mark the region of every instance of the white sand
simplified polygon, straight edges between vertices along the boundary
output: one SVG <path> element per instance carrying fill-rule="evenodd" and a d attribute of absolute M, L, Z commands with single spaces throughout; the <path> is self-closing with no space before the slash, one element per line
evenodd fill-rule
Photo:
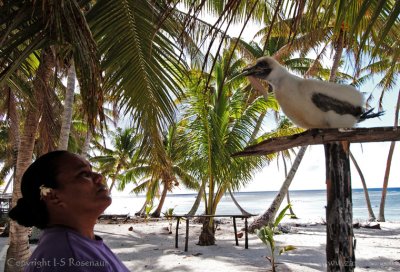
<path fill-rule="evenodd" d="M 196 245 L 202 225 L 190 222 L 190 235 L 188 252 L 184 252 L 185 224 L 181 224 L 179 230 L 179 248 L 175 248 L 175 220 L 173 224 L 173 233 L 169 234 L 165 228 L 168 227 L 168 221 L 163 220 L 138 223 L 118 224 L 98 224 L 95 228 L 96 233 L 102 237 L 107 245 L 115 252 L 131 271 L 149 271 L 166 272 L 189 271 L 193 272 L 224 271 L 234 272 L 261 271 L 270 271 L 271 266 L 265 257 L 268 253 L 267 248 L 255 234 L 249 234 L 249 249 L 244 249 L 244 235 L 239 240 L 239 246 L 235 246 L 233 227 L 229 218 L 225 224 L 220 224 L 216 234 L 216 245 L 204 247 Z M 380 223 L 382 230 L 360 228 L 354 230 L 357 243 L 355 252 L 356 256 L 356 271 L 400 271 L 400 223 Z M 277 257 L 279 264 L 277 271 L 294 271 L 298 272 L 319 271 L 326 271 L 326 257 L 325 252 L 326 238 L 325 225 L 311 225 L 301 227 L 291 227 L 291 233 L 276 236 L 277 246 L 290 244 L 296 246 L 296 250 Z M 3 271 L 8 238 L 0 238 L 0 271 Z M 238 230 L 245 226 L 243 220 L 237 220 Z M 305 224 L 296 220 L 291 220 L 291 225 L 295 222 Z M 132 232 L 128 229 L 132 227 Z"/>
<path fill-rule="evenodd" d="M 162 272 L 173 271 L 228 271 L 232 272 L 255 271 L 270 271 L 271 266 L 265 256 L 269 254 L 266 247 L 255 234 L 249 234 L 249 249 L 244 249 L 244 235 L 239 240 L 239 246 L 235 246 L 233 227 L 229 220 L 224 224 L 220 224 L 216 234 L 216 246 L 196 246 L 201 228 L 201 224 L 190 223 L 190 235 L 188 252 L 184 252 L 185 225 L 180 224 L 179 235 L 179 248 L 175 248 L 175 220 L 173 226 L 173 233 L 169 234 L 165 228 L 169 226 L 167 221 L 150 221 L 146 223 L 124 224 L 109 225 L 105 224 L 96 224 L 96 231 L 123 261 L 131 271 L 158 271 Z M 360 228 L 354 230 L 357 243 L 355 252 L 356 256 L 356 271 L 400 271 L 400 223 L 380 223 L 382 230 Z M 291 227 L 291 233 L 276 236 L 277 246 L 284 245 L 294 245 L 298 249 L 277 257 L 279 264 L 278 271 L 326 271 L 326 257 L 325 252 L 326 238 L 325 225 L 311 225 L 301 227 Z M 238 231 L 244 226 L 244 221 L 238 220 Z M 128 231 L 129 227 L 133 227 L 133 231 Z"/>

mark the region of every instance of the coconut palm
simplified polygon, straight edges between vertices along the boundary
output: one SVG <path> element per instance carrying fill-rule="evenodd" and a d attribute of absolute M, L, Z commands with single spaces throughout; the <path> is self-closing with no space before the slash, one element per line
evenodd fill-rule
<path fill-rule="evenodd" d="M 154 126 L 159 125 L 165 116 L 171 115 L 172 103 L 168 92 L 179 89 L 171 75 L 176 75 L 179 70 L 179 57 L 174 49 L 174 43 L 162 31 L 157 31 L 157 23 L 147 19 L 158 18 L 152 11 L 159 12 L 152 3 L 141 1 L 142 6 L 138 9 L 131 7 L 136 20 L 131 20 L 127 13 L 120 13 L 127 15 L 124 26 L 130 33 L 137 34 L 132 24 L 139 24 L 138 29 L 145 31 L 145 36 L 149 39 L 141 39 L 134 50 L 143 62 L 139 64 L 135 59 L 128 63 L 139 69 L 129 69 L 116 57 L 114 63 L 110 63 L 107 52 L 126 52 L 123 48 L 116 49 L 117 45 L 132 46 L 123 42 L 117 44 L 121 37 L 115 29 L 122 30 L 121 26 L 115 26 L 116 20 L 105 19 L 102 24 L 111 27 L 108 30 L 111 35 L 100 33 L 104 28 L 97 24 L 104 14 L 98 11 L 110 1 L 97 1 L 92 10 L 87 1 L 34 1 L 20 1 L 2 1 L 0 12 L 4 16 L 0 27 L 1 60 L 0 81 L 8 80 L 24 67 L 27 76 L 35 75 L 33 99 L 24 124 L 25 131 L 21 136 L 20 150 L 14 187 L 13 204 L 21 196 L 18 190 L 21 175 L 27 166 L 31 163 L 36 133 L 42 110 L 48 108 L 42 104 L 46 102 L 44 94 L 49 94 L 50 86 L 43 86 L 42 83 L 48 84 L 54 63 L 52 52 L 56 52 L 58 57 L 62 51 L 72 51 L 83 100 L 83 109 L 90 127 L 94 127 L 95 121 L 103 105 L 101 83 L 100 62 L 97 47 L 82 11 L 89 9 L 92 11 L 90 18 L 94 33 L 101 40 L 100 49 L 104 50 L 103 58 L 106 74 L 106 83 L 114 84 L 110 78 L 119 76 L 117 80 L 119 88 L 114 94 L 115 99 L 120 98 L 123 89 L 129 91 L 122 94 L 126 98 L 120 100 L 121 105 L 132 103 L 125 108 L 132 111 L 135 107 L 135 120 L 141 119 L 149 137 L 156 134 Z M 11 241 L 7 257 L 25 262 L 29 254 L 29 248 L 27 244 L 27 229 L 11 226 Z M 29 58 L 33 52 L 39 57 L 39 66 L 31 64 Z M 119 19 L 109 9 L 106 13 L 107 18 Z M 153 95 L 142 96 L 144 88 Z M 122 86 L 137 86 L 137 91 Z M 104 43 L 113 43 L 113 51 Z M 41 153 L 50 147 L 43 145 Z M 134 79 L 134 84 L 127 83 L 128 79 Z M 143 101 L 150 96 L 153 101 Z M 121 71 L 129 71 L 121 77 Z M 103 87 L 110 87 L 110 84 L 103 84 Z M 159 73 L 153 72 L 162 67 Z M 157 155 L 164 155 L 157 153 L 154 157 L 163 157 Z M 168 31 L 173 34 L 176 29 Z M 120 1 L 119 6 L 126 2 Z M 154 32 L 155 36 L 147 35 Z M 160 27 L 165 30 L 165 24 Z M 134 37 L 133 42 L 139 40 Z M 151 65 L 146 61 L 153 61 Z"/>
<path fill-rule="evenodd" d="M 0 172 L 0 183 L 4 182 L 7 175 L 11 173 L 15 173 L 16 162 L 18 150 L 19 142 L 19 116 L 17 107 L 16 102 L 16 98 L 14 93 L 11 88 L 7 86 L 5 89 L 5 94 L 4 99 L 0 105 L 0 109 L 1 115 L 5 117 L 5 118 L 1 120 L 1 138 L 0 149 L 1 159 L 3 166 Z M 6 192 L 12 180 L 12 175 L 11 178 L 8 180 L 3 192 Z"/>
<path fill-rule="evenodd" d="M 72 62 L 68 69 L 67 80 L 67 86 L 65 96 L 63 111 L 62 122 L 59 141 L 58 145 L 58 149 L 63 150 L 68 150 L 68 142 L 71 129 L 72 118 L 73 114 L 73 105 L 75 88 L 76 76 L 75 68 Z"/>
<path fill-rule="evenodd" d="M 288 193 L 289 188 L 293 179 L 302 160 L 306 150 L 308 146 L 302 146 L 298 152 L 290 170 L 281 186 L 279 191 L 267 210 L 252 222 L 249 227 L 249 231 L 253 233 L 255 229 L 258 229 L 265 225 L 268 225 L 272 223 L 285 197 Z M 282 136 L 292 135 L 303 131 L 303 129 L 295 127 L 288 120 L 284 118 L 280 123 L 277 129 L 269 133 L 264 134 L 260 138 L 264 140 L 270 138 Z"/>
<path fill-rule="evenodd" d="M 395 141 L 392 141 L 389 149 L 384 178 L 380 207 L 379 212 L 378 221 L 383 222 L 385 221 L 384 210 L 388 183 L 391 165 L 394 150 L 395 146 Z M 394 127 L 398 126 L 399 113 L 400 107 L 400 91 L 399 91 L 396 105 Z"/>
<path fill-rule="evenodd" d="M 97 169 L 99 169 L 100 173 L 107 178 L 112 179 L 109 188 L 111 193 L 117 180 L 119 180 L 122 173 L 133 166 L 137 162 L 139 155 L 139 149 L 142 138 L 141 134 L 136 131 L 132 128 L 116 128 L 116 131 L 110 132 L 111 143 L 112 147 L 109 147 L 97 145 L 102 155 L 91 157 L 89 161 L 95 163 Z"/>
<path fill-rule="evenodd" d="M 400 33 L 391 36 L 387 36 L 383 42 L 379 41 L 374 42 L 380 44 L 381 50 L 375 60 L 362 69 L 360 69 L 360 72 L 363 76 L 362 81 L 374 75 L 380 75 L 381 78 L 377 84 L 377 87 L 382 90 L 379 99 L 379 108 L 383 108 L 382 101 L 389 91 L 391 91 L 396 85 L 397 79 L 400 73 L 400 62 L 398 61 L 398 57 L 400 50 L 400 44 L 397 38 L 392 39 L 400 34 Z M 383 180 L 383 184 L 381 200 L 378 218 L 379 221 L 385 221 L 384 210 L 391 165 L 392 157 L 395 146 L 395 142 L 392 142 L 389 149 L 387 162 Z M 398 120 L 399 102 L 396 103 L 394 126 L 398 126 Z"/>
<path fill-rule="evenodd" d="M 147 204 L 154 205 L 154 198 L 158 196 L 159 202 L 156 208 L 151 214 L 152 217 L 159 217 L 161 213 L 168 191 L 172 191 L 177 186 L 182 185 L 190 189 L 198 189 L 198 183 L 190 168 L 190 164 L 186 161 L 190 160 L 185 153 L 187 147 L 179 134 L 180 127 L 176 125 L 172 125 L 163 135 L 163 143 L 167 157 L 169 167 L 165 167 L 165 164 L 161 165 L 157 164 L 158 162 L 142 156 L 133 164 L 125 172 L 121 177 L 119 188 L 122 191 L 128 184 L 133 182 L 138 185 L 131 191 L 138 193 L 146 191 L 146 199 L 142 209 L 137 212 L 137 214 L 143 215 Z"/>
<path fill-rule="evenodd" d="M 255 127 L 260 114 L 270 108 L 276 108 L 276 101 L 271 97 L 267 102 L 261 97 L 254 99 L 252 103 L 247 103 L 251 94 L 243 88 L 243 78 L 235 78 L 245 64 L 234 57 L 229 61 L 230 52 L 226 50 L 215 62 L 215 70 L 211 75 L 201 74 L 200 71 L 192 70 L 192 79 L 187 84 L 187 97 L 182 101 L 183 109 L 183 118 L 188 122 L 185 132 L 186 136 L 192 143 L 188 152 L 188 156 L 196 159 L 194 166 L 201 175 L 199 180 L 206 180 L 207 191 L 205 205 L 205 214 L 210 215 L 215 214 L 219 201 L 228 189 L 235 190 L 250 180 L 252 172 L 260 168 L 267 162 L 267 158 L 231 158 L 232 154 L 244 148 L 251 140 L 252 133 Z M 213 220 L 207 220 L 204 224 L 202 233 L 199 239 L 199 244 L 208 245 L 215 243 L 214 235 Z M 209 88 L 205 89 L 208 77 L 211 77 Z"/>
<path fill-rule="evenodd" d="M 367 187 L 364 176 L 360 167 L 351 151 L 350 150 L 349 155 L 351 160 L 356 168 L 361 180 L 364 192 L 364 196 L 365 196 L 368 213 L 369 216 L 368 221 L 375 221 L 376 219 L 376 218 L 373 211 L 370 200 Z"/>

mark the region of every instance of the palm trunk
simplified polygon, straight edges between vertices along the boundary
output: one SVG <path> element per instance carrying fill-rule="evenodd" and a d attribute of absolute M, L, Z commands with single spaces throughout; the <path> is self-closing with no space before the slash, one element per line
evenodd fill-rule
<path fill-rule="evenodd" d="M 389 150 L 388 155 L 385 172 L 383 184 L 382 193 L 379 212 L 378 221 L 383 222 L 385 222 L 385 218 L 384 213 L 387 190 L 390 172 L 391 164 L 395 146 L 395 141 L 392 141 Z M 394 127 L 396 128 L 398 125 L 399 114 L 400 104 L 400 92 L 399 90 L 396 106 L 395 116 Z"/>
<path fill-rule="evenodd" d="M 115 184 L 116 179 L 119 174 L 120 171 L 122 166 L 121 167 L 121 163 L 118 163 L 117 168 L 113 176 L 111 184 L 109 188 L 109 190 L 110 194 Z"/>
<path fill-rule="evenodd" d="M 164 185 L 160 200 L 158 205 L 156 209 L 151 215 L 151 216 L 156 218 L 160 217 L 163 206 L 167 195 L 168 189 L 168 185 L 167 181 L 164 181 Z"/>
<path fill-rule="evenodd" d="M 368 192 L 368 188 L 367 188 L 365 179 L 360 167 L 359 166 L 352 153 L 350 151 L 349 153 L 350 159 L 351 159 L 359 174 L 363 187 L 365 197 L 368 211 L 369 219 L 367 220 L 371 221 L 375 221 L 376 219 L 373 211 L 372 208 Z"/>
<path fill-rule="evenodd" d="M 213 174 L 212 169 L 212 161 L 211 142 L 209 130 L 207 127 L 208 134 L 207 132 L 208 138 L 208 178 L 208 204 L 207 201 L 207 194 L 206 197 L 206 215 L 212 215 L 213 213 L 214 204 L 215 200 L 214 196 L 215 188 L 215 183 Z M 203 223 L 202 231 L 199 237 L 198 245 L 202 246 L 215 245 L 215 237 L 214 222 L 213 218 L 207 218 Z"/>
<path fill-rule="evenodd" d="M 136 216 L 141 216 L 145 215 L 146 206 L 147 206 L 150 201 L 147 199 L 147 196 L 143 205 L 140 210 L 135 213 Z"/>
<path fill-rule="evenodd" d="M 299 151 L 293 164 L 289 172 L 278 193 L 271 204 L 267 211 L 265 211 L 262 215 L 257 218 L 250 224 L 249 229 L 250 232 L 254 232 L 255 230 L 260 228 L 273 222 L 277 212 L 284 199 L 290 185 L 304 156 L 307 146 L 302 146 Z"/>
<path fill-rule="evenodd" d="M 18 153 L 18 150 L 20 142 L 19 122 L 20 122 L 16 104 L 16 100 L 14 94 L 11 89 L 12 88 L 8 88 L 8 112 L 7 116 L 10 127 L 12 146 L 12 155 L 14 172 L 12 177 L 10 177 L 10 179 L 4 189 L 4 193 L 6 192 L 13 179 L 15 180 L 16 178 L 16 169 Z"/>
<path fill-rule="evenodd" d="M 290 218 L 293 219 L 298 219 L 298 218 L 294 212 L 291 205 L 290 207 L 289 205 Z M 289 193 L 290 195 L 289 189 L 286 196 L 286 197 L 288 205 L 291 204 L 290 196 Z"/>
<path fill-rule="evenodd" d="M 290 204 L 289 208 L 290 214 L 290 218 L 293 219 L 297 219 L 297 217 L 294 212 L 291 205 L 290 206 L 291 202 L 290 199 L 290 195 L 289 188 L 286 195 L 287 203 L 289 206 Z M 287 178 L 288 174 L 287 170 L 287 166 L 286 161 L 283 155 L 282 156 L 284 167 L 285 178 Z"/>
<path fill-rule="evenodd" d="M 21 179 L 23 174 L 32 161 L 33 152 L 35 140 L 41 114 L 42 94 L 46 92 L 44 88 L 49 88 L 46 86 L 52 72 L 53 62 L 51 51 L 43 50 L 41 57 L 41 62 L 37 71 L 36 77 L 33 83 L 33 89 L 34 93 L 29 107 L 24 125 L 24 130 L 20 140 L 19 153 L 18 151 L 16 177 L 14 181 L 12 199 L 12 206 L 15 206 L 18 199 L 22 197 L 21 190 Z M 14 221 L 10 221 L 10 242 L 6 258 L 5 271 L 8 272 L 22 271 L 24 266 L 15 266 L 14 264 L 18 262 L 22 263 L 27 261 L 30 255 L 28 236 L 28 228 L 19 225 Z"/>
<path fill-rule="evenodd" d="M 252 136 L 251 134 L 250 141 L 248 142 L 252 142 L 257 136 L 258 132 L 259 132 L 263 121 L 266 115 L 266 111 L 262 113 L 261 113 L 258 119 L 254 130 L 253 131 Z"/>
<path fill-rule="evenodd" d="M 192 216 L 195 215 L 201 202 L 201 200 L 204 194 L 205 186 L 205 181 L 203 180 L 200 188 L 195 201 L 191 209 L 190 210 L 187 214 Z"/>
<path fill-rule="evenodd" d="M 340 63 L 340 62 L 344 47 L 344 33 L 342 29 L 341 29 L 339 33 L 338 39 L 337 39 L 335 47 L 335 53 L 333 62 L 332 67 L 330 72 L 330 76 L 329 81 L 331 82 L 335 82 L 336 78 L 336 76 Z"/>
<path fill-rule="evenodd" d="M 72 121 L 73 106 L 75 86 L 75 80 L 76 76 L 74 64 L 72 63 L 68 71 L 67 87 L 66 92 L 64 106 L 64 110 L 62 118 L 62 123 L 58 148 L 60 150 L 68 150 L 68 143 L 70 132 L 71 125 Z"/>
<path fill-rule="evenodd" d="M 204 222 L 203 223 L 202 232 L 200 233 L 198 245 L 203 246 L 214 245 L 215 243 L 215 239 L 214 220 L 211 218 L 205 218 Z M 211 177 L 210 180 L 209 187 L 208 200 L 206 212 L 207 215 L 212 215 L 213 213 L 214 204 L 215 200 L 214 195 L 214 188 L 213 177 Z"/>
<path fill-rule="evenodd" d="M 81 151 L 81 155 L 85 158 L 88 158 L 88 152 L 90 145 L 91 140 L 92 138 L 92 134 L 89 128 L 88 129 L 88 130 L 86 134 L 85 141 Z"/>
<path fill-rule="evenodd" d="M 210 214 L 215 214 L 218 204 L 222 198 L 226 191 L 226 186 L 222 185 L 220 185 L 218 189 L 216 194 L 215 195 L 212 209 Z"/>
<path fill-rule="evenodd" d="M 244 215 L 250 215 L 250 213 L 243 209 L 237 201 L 234 196 L 231 190 L 232 189 L 229 189 L 229 193 L 233 202 L 234 202 L 235 206 L 239 209 L 243 216 Z"/>

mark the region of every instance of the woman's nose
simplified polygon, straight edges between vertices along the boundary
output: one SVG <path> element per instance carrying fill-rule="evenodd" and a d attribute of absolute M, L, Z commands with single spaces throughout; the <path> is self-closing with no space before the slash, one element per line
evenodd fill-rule
<path fill-rule="evenodd" d="M 100 183 L 102 184 L 104 179 L 103 175 L 99 173 L 93 172 L 93 181 L 96 183 Z"/>

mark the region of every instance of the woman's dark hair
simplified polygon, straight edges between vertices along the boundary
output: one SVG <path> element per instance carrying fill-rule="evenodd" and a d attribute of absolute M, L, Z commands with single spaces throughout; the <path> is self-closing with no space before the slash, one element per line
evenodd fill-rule
<path fill-rule="evenodd" d="M 41 184 L 49 188 L 58 188 L 57 179 L 57 175 L 59 174 L 59 170 L 62 165 L 62 159 L 65 155 L 73 153 L 63 150 L 58 151 L 53 151 L 41 156 L 27 168 L 22 177 L 21 186 L 22 197 L 17 201 L 17 205 L 10 210 L 9 215 L 10 218 L 18 222 L 18 224 L 28 227 L 35 226 L 39 228 L 45 228 L 48 222 L 48 212 L 45 204 L 43 200 L 41 200 L 40 189 Z"/>

